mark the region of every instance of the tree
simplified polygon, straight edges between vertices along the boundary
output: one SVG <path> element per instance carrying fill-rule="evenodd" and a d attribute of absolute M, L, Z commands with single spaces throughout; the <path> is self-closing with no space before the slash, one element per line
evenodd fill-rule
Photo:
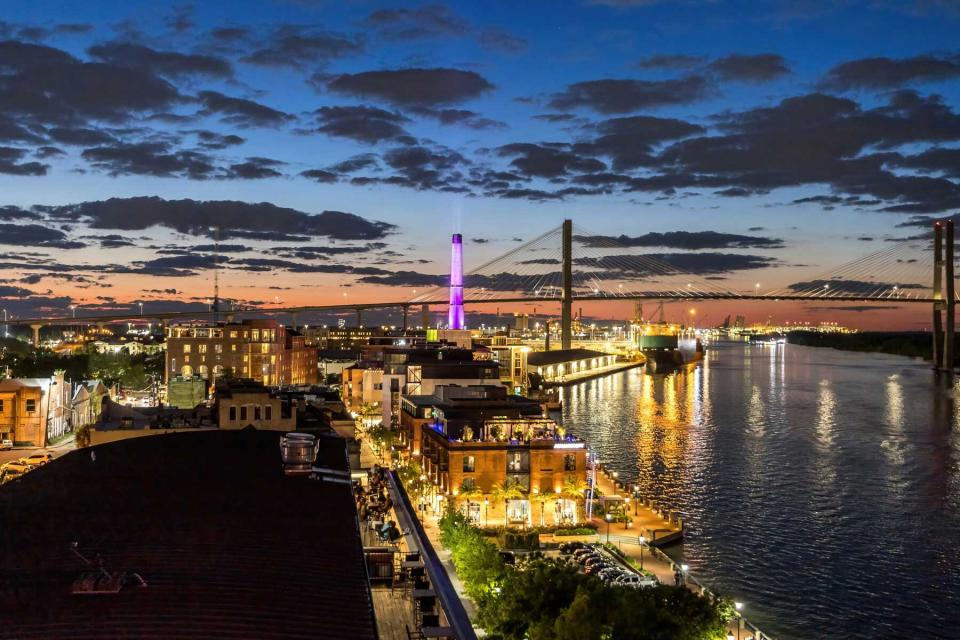
<path fill-rule="evenodd" d="M 523 499 L 526 495 L 522 487 L 519 482 L 513 479 L 508 479 L 503 483 L 498 483 L 494 484 L 491 490 L 491 498 L 495 503 L 500 502 L 504 503 L 505 523 L 506 526 L 506 509 L 508 501 Z"/>
<path fill-rule="evenodd" d="M 566 476 L 560 494 L 563 499 L 576 501 L 577 507 L 577 521 L 585 519 L 585 505 L 586 499 L 585 494 L 588 489 L 588 485 L 576 476 L 571 474 Z"/>
<path fill-rule="evenodd" d="M 473 498 L 478 500 L 482 498 L 484 494 L 476 487 L 475 483 L 468 483 L 464 481 L 458 490 L 458 494 L 460 498 L 466 500 L 468 516 L 470 512 L 470 508 Z"/>

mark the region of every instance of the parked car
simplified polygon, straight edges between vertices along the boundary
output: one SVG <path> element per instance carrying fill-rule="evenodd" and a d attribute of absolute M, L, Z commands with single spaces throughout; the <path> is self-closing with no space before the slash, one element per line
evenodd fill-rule
<path fill-rule="evenodd" d="M 513 552 L 509 551 L 499 551 L 499 555 L 504 564 L 512 566 L 516 566 L 516 556 Z"/>
<path fill-rule="evenodd" d="M 36 453 L 20 459 L 20 462 L 33 466 L 39 466 L 45 464 L 53 459 L 53 455 L 49 453 Z"/>
<path fill-rule="evenodd" d="M 644 588 L 657 586 L 660 582 L 653 575 L 640 575 L 630 572 L 615 580 L 613 584 L 617 586 L 635 588 Z"/>
<path fill-rule="evenodd" d="M 612 565 L 605 561 L 601 561 L 594 564 L 588 565 L 585 569 L 585 573 L 588 575 L 597 575 L 601 572 L 605 570 L 610 569 Z"/>
<path fill-rule="evenodd" d="M 581 565 L 585 565 L 589 560 L 601 559 L 603 557 L 599 554 L 594 552 L 594 553 L 582 555 L 577 558 L 577 562 Z"/>
<path fill-rule="evenodd" d="M 601 556 L 596 556 L 587 559 L 584 563 L 584 567 L 589 567 L 594 566 L 600 564 L 607 565 L 611 565 L 608 559 Z"/>
<path fill-rule="evenodd" d="M 588 546 L 584 546 L 573 551 L 573 555 L 577 558 L 584 555 L 589 554 L 596 553 L 596 550 L 592 547 Z"/>
<path fill-rule="evenodd" d="M 9 450 L 13 449 L 13 441 L 8 439 L 0 440 L 0 450 Z"/>
<path fill-rule="evenodd" d="M 559 546 L 560 553 L 564 555 L 569 555 L 574 553 L 575 551 L 586 548 L 586 544 L 582 542 L 576 541 L 571 542 L 567 542 L 563 543 Z"/>
<path fill-rule="evenodd" d="M 34 468 L 31 466 L 18 461 L 12 461 L 5 464 L 0 467 L 4 471 L 9 475 L 13 474 L 20 475 L 29 471 Z"/>
<path fill-rule="evenodd" d="M 609 582 L 614 580 L 622 575 L 626 573 L 624 569 L 615 566 L 611 566 L 604 569 L 600 571 L 597 575 L 604 581 Z"/>

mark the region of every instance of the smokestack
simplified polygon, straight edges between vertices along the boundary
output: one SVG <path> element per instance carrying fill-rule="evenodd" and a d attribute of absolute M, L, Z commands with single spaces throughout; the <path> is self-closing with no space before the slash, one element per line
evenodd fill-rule
<path fill-rule="evenodd" d="M 458 233 L 452 235 L 452 246 L 450 276 L 450 292 L 448 316 L 448 324 L 450 329 L 464 329 L 463 290 L 462 235 Z"/>

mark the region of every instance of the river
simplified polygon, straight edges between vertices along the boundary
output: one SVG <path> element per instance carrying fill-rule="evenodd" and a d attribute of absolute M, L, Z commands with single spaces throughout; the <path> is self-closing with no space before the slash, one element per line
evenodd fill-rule
<path fill-rule="evenodd" d="M 960 638 L 960 381 L 951 387 L 925 363 L 901 357 L 789 345 L 769 346 L 724 343 L 711 345 L 702 364 L 679 373 L 651 375 L 635 369 L 564 388 L 562 422 L 586 440 L 603 464 L 683 516 L 686 526 L 683 553 L 692 573 L 720 593 L 744 602 L 746 617 L 779 640 L 821 638 Z"/>

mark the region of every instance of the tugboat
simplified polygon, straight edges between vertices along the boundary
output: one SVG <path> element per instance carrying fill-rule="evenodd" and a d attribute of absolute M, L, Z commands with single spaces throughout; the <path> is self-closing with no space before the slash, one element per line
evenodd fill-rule
<path fill-rule="evenodd" d="M 663 308 L 661 303 L 660 310 L 660 322 L 655 323 L 647 322 L 641 325 L 638 335 L 638 349 L 646 357 L 646 369 L 651 372 L 661 372 L 679 368 L 687 364 L 694 363 L 703 358 L 704 348 L 694 329 L 677 324 L 664 322 L 663 317 Z"/>

